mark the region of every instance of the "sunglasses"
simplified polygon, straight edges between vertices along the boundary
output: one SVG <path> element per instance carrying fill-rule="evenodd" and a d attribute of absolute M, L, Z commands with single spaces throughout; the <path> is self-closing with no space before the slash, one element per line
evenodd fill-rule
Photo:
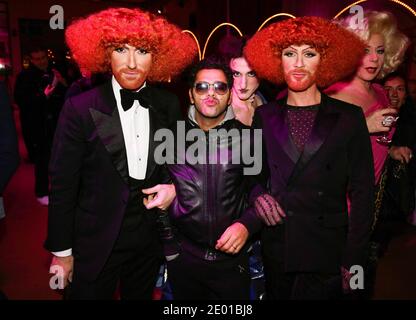
<path fill-rule="evenodd" d="M 216 82 L 212 84 L 211 84 L 207 82 L 197 82 L 194 86 L 195 90 L 197 94 L 206 94 L 211 86 L 214 88 L 215 93 L 222 95 L 226 94 L 228 91 L 228 87 L 227 83 L 221 82 Z"/>

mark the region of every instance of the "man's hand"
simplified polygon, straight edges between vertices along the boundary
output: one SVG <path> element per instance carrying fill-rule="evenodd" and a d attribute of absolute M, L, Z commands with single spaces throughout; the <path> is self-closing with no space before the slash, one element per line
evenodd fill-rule
<path fill-rule="evenodd" d="M 52 70 L 54 74 L 54 81 L 52 85 L 55 86 L 57 86 L 58 83 L 60 83 L 64 86 L 66 87 L 67 86 L 67 82 L 66 81 L 63 77 L 58 70 L 54 69 L 52 69 Z"/>
<path fill-rule="evenodd" d="M 402 163 L 409 163 L 413 156 L 412 151 L 411 149 L 405 146 L 392 146 L 389 151 L 389 153 L 390 157 L 401 162 Z"/>
<path fill-rule="evenodd" d="M 149 195 L 142 200 L 144 204 L 147 209 L 151 209 L 156 207 L 162 210 L 166 210 L 170 205 L 176 196 L 176 190 L 174 184 L 159 184 L 151 188 L 141 190 L 144 194 Z"/>
<path fill-rule="evenodd" d="M 56 87 L 50 84 L 44 89 L 44 93 L 47 98 L 49 98 L 52 94 L 54 91 Z"/>
<path fill-rule="evenodd" d="M 255 206 L 256 214 L 262 219 L 265 224 L 269 226 L 273 226 L 280 223 L 284 223 L 282 219 L 286 217 L 285 213 L 277 201 L 271 195 L 267 194 L 263 194 L 258 197 L 255 201 Z"/>
<path fill-rule="evenodd" d="M 366 121 L 369 133 L 387 132 L 390 131 L 391 126 L 387 126 L 383 125 L 383 121 L 387 115 L 396 115 L 397 113 L 397 109 L 393 108 L 384 108 L 386 109 L 382 109 L 374 111 L 373 113 L 366 117 Z"/>
<path fill-rule="evenodd" d="M 53 266 L 56 266 L 63 271 L 64 288 L 68 285 L 68 282 L 72 282 L 73 272 L 73 264 L 74 260 L 72 255 L 70 256 L 65 257 L 61 257 L 53 256 L 53 258 L 50 267 L 50 271 L 52 274 L 51 270 L 57 269 Z"/>
<path fill-rule="evenodd" d="M 227 228 L 218 240 L 215 248 L 226 253 L 231 254 L 237 254 L 241 249 L 244 245 L 248 238 L 249 234 L 248 230 L 242 223 L 236 222 Z"/>

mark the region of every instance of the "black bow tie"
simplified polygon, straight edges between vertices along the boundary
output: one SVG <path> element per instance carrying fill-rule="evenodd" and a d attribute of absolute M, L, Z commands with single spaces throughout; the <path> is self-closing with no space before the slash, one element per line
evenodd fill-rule
<path fill-rule="evenodd" d="M 121 103 L 124 111 L 125 111 L 129 110 L 133 105 L 135 100 L 138 100 L 140 105 L 144 108 L 149 108 L 149 104 L 147 100 L 148 100 L 146 94 L 146 88 L 143 88 L 143 89 L 137 92 L 125 89 L 120 89 Z"/>

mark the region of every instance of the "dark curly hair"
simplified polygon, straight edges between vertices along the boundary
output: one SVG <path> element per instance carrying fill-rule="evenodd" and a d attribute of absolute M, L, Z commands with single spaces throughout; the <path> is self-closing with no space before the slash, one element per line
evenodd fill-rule
<path fill-rule="evenodd" d="M 324 88 L 346 77 L 355 72 L 356 68 L 358 67 L 365 52 L 365 45 L 363 41 L 353 33 L 334 23 L 319 17 L 299 17 L 301 18 L 290 19 L 272 24 L 254 35 L 248 42 L 244 50 L 244 55 L 251 66 L 256 72 L 259 77 L 264 78 L 276 84 L 281 84 L 285 82 L 284 77 L 281 58 L 282 50 L 292 45 L 301 45 L 306 44 L 315 48 L 320 54 L 320 63 L 317 73 L 317 87 Z"/>
<path fill-rule="evenodd" d="M 180 73 L 195 58 L 197 51 L 195 42 L 189 35 L 182 33 L 180 29 L 162 18 L 138 9 L 118 8 L 110 8 L 74 22 L 66 29 L 66 41 L 78 65 L 93 72 L 106 72 L 111 71 L 110 55 L 113 50 L 121 45 L 126 44 L 144 49 L 152 53 L 152 68 L 147 78 L 151 81 L 168 81 L 172 77 Z"/>
<path fill-rule="evenodd" d="M 187 81 L 190 88 L 192 88 L 194 85 L 197 73 L 204 69 L 215 69 L 222 70 L 226 76 L 228 88 L 232 88 L 233 84 L 233 75 L 231 70 L 225 60 L 221 57 L 217 55 L 214 55 L 200 61 L 190 68 Z"/>

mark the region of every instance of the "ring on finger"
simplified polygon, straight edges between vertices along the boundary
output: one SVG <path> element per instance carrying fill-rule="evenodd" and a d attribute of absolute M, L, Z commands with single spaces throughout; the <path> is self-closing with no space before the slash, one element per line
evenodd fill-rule
<path fill-rule="evenodd" d="M 381 124 L 385 127 L 390 127 L 393 123 L 395 120 L 395 118 L 394 117 L 390 115 L 391 116 L 387 116 L 382 120 Z"/>

